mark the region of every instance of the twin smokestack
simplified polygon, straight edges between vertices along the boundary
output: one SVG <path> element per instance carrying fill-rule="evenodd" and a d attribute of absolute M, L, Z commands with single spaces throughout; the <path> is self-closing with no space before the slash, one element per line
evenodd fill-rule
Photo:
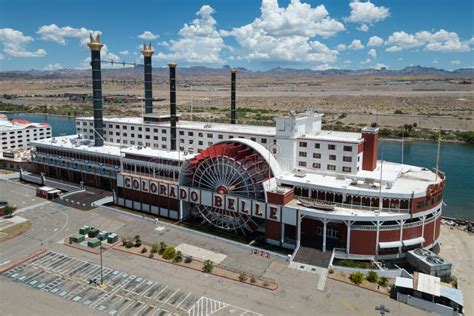
<path fill-rule="evenodd" d="M 100 42 L 100 33 L 94 38 L 91 33 L 88 45 L 91 51 L 91 64 L 92 70 L 93 92 L 94 131 L 94 146 L 103 146 L 104 142 L 103 133 L 103 111 L 100 52 L 103 46 Z M 153 112 L 152 74 L 152 56 L 154 52 L 150 42 L 148 45 L 144 44 L 142 51 L 144 58 L 144 72 L 145 106 L 145 113 L 149 114 Z M 170 112 L 171 142 L 170 150 L 176 150 L 176 138 L 177 140 L 176 123 L 177 119 L 176 114 L 176 63 L 169 63 L 170 90 Z M 236 70 L 231 68 L 231 124 L 236 124 Z"/>

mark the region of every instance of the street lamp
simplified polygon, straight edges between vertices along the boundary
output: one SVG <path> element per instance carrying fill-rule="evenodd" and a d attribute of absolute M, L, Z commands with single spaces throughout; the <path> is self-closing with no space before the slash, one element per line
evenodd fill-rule
<path fill-rule="evenodd" d="M 100 287 L 103 287 L 103 272 L 102 255 L 102 240 L 100 240 L 100 247 L 99 245 L 100 249 Z"/>

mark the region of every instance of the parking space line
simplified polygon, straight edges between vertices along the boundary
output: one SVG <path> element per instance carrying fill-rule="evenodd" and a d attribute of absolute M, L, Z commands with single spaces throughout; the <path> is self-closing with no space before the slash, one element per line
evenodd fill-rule
<path fill-rule="evenodd" d="M 176 304 L 176 309 L 178 309 L 184 302 L 192 293 L 193 292 L 189 292 L 183 300 L 177 305 Z"/>
<path fill-rule="evenodd" d="M 166 304 L 170 301 L 172 297 L 178 293 L 180 289 L 179 288 L 165 301 L 163 302 Z"/>
<path fill-rule="evenodd" d="M 151 299 L 156 300 L 157 300 L 157 297 L 164 291 L 168 288 L 168 285 L 166 285 L 158 294 L 154 295 L 155 296 Z"/>

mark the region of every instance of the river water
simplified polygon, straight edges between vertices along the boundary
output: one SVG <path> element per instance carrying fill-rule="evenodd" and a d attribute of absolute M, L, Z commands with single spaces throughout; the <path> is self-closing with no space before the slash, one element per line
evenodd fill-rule
<path fill-rule="evenodd" d="M 450 216 L 469 219 L 474 219 L 474 146 L 454 143 L 442 143 L 440 150 L 440 169 L 446 173 L 446 183 L 445 202 L 447 205 L 444 211 L 444 216 Z M 436 160 L 437 144 L 431 142 L 411 141 L 404 143 L 404 163 L 419 166 L 430 168 L 434 168 L 436 164 Z M 62 116 L 34 114 L 12 114 L 6 113 L 9 119 L 17 118 L 24 119 L 34 122 L 47 122 L 52 126 L 53 136 L 69 135 L 75 133 L 75 119 Z M 383 150 L 384 160 L 395 162 L 401 162 L 401 149 L 402 143 L 398 141 L 387 141 L 380 141 L 379 150 L 379 159 L 381 158 Z"/>

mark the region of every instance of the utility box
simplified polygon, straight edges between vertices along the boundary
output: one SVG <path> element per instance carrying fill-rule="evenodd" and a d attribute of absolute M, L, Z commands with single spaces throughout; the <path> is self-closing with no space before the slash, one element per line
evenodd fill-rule
<path fill-rule="evenodd" d="M 83 226 L 79 229 L 79 233 L 83 235 L 87 235 L 89 232 L 91 228 L 90 226 Z"/>
<path fill-rule="evenodd" d="M 110 233 L 107 238 L 107 242 L 110 244 L 116 243 L 118 240 L 118 235 L 114 233 Z"/>
<path fill-rule="evenodd" d="M 101 242 L 99 239 L 95 238 L 88 240 L 88 247 L 95 248 L 99 246 L 100 246 Z"/>
<path fill-rule="evenodd" d="M 88 233 L 89 238 L 93 238 L 97 237 L 97 236 L 99 232 L 99 230 L 95 228 L 91 228 Z"/>
<path fill-rule="evenodd" d="M 101 232 L 99 232 L 98 237 L 98 239 L 102 240 L 106 240 L 109 234 L 109 232 L 103 231 Z"/>
<path fill-rule="evenodd" d="M 85 240 L 85 236 L 82 234 L 77 234 L 70 237 L 70 242 L 76 243 L 80 243 L 84 241 Z"/>

